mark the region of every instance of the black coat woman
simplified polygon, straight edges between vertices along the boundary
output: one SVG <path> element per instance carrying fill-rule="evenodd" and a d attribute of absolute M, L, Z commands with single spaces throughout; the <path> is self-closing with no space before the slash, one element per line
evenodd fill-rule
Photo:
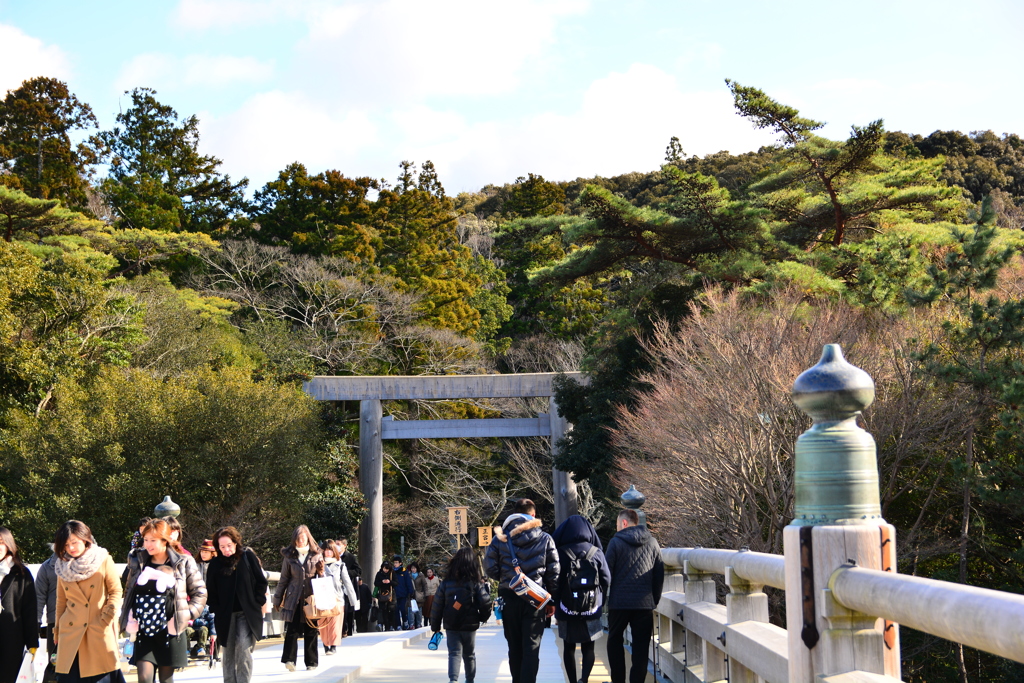
<path fill-rule="evenodd" d="M 312 579 L 324 576 L 324 559 L 318 545 L 306 525 L 299 525 L 293 534 L 292 542 L 281 551 L 283 558 L 280 579 L 273 598 L 274 608 L 280 611 L 286 628 L 282 660 L 288 671 L 294 671 L 297 654 L 297 639 L 301 635 L 304 641 L 304 662 L 307 670 L 315 670 L 318 665 L 318 629 L 307 624 L 303 608 L 306 598 L 313 595 Z"/>
<path fill-rule="evenodd" d="M 378 602 L 379 614 L 379 622 L 383 631 L 397 630 L 396 623 L 396 609 L 395 592 L 393 582 L 393 571 L 390 563 L 384 561 L 374 580 L 374 591 Z"/>
<path fill-rule="evenodd" d="M 36 598 L 32 575 L 22 562 L 18 547 L 10 531 L 4 527 L 0 527 L 0 607 L 0 683 L 15 683 L 26 648 L 34 654 L 38 646 L 38 624 Z"/>
<path fill-rule="evenodd" d="M 268 583 L 259 560 L 252 549 L 244 546 L 239 531 L 233 526 L 218 529 L 212 541 L 219 551 L 219 555 L 210 561 L 207 573 L 208 604 L 215 617 L 216 630 L 219 635 L 225 683 L 249 683 L 252 675 L 252 655 L 256 642 L 263 638 L 263 613 Z"/>

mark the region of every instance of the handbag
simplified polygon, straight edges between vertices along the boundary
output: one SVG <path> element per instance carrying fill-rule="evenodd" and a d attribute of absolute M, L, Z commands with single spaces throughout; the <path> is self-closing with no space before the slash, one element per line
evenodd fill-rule
<path fill-rule="evenodd" d="M 326 610 L 318 609 L 316 605 L 316 599 L 314 595 L 311 595 L 306 598 L 303 606 L 303 610 L 308 626 L 312 628 L 321 628 L 315 622 L 320 619 L 340 616 L 342 613 L 342 607 L 336 603 L 334 607 Z"/>
<path fill-rule="evenodd" d="M 505 539 L 508 547 L 515 576 L 509 580 L 509 588 L 516 594 L 532 606 L 535 610 L 539 610 L 547 606 L 552 600 L 551 594 L 538 583 L 523 572 L 520 566 L 510 539 Z"/>

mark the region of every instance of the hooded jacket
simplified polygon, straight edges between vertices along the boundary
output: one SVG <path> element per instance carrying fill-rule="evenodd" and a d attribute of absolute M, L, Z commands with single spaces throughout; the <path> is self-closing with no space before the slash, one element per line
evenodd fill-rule
<path fill-rule="evenodd" d="M 653 609 L 657 607 L 661 597 L 664 579 L 664 569 L 660 546 L 646 528 L 641 526 L 632 526 L 618 531 L 609 543 L 606 557 L 611 574 L 611 585 L 607 604 L 609 609 Z"/>
<path fill-rule="evenodd" d="M 606 558 L 602 548 L 602 544 L 592 524 L 585 518 L 579 515 L 573 515 L 566 519 L 552 535 L 558 551 L 561 568 L 557 589 L 554 595 L 556 606 L 556 616 L 560 619 L 599 619 L 605 595 L 611 582 L 611 576 Z M 595 613 L 587 616 L 570 615 L 566 613 L 561 600 L 562 594 L 568 590 L 569 560 L 565 551 L 572 551 L 578 558 L 582 558 L 592 546 L 597 549 L 593 559 L 598 571 L 599 587 L 597 593 L 597 603 Z"/>
<path fill-rule="evenodd" d="M 48 626 L 53 626 L 55 622 L 57 583 L 57 577 L 55 569 L 56 555 L 52 555 L 41 564 L 37 573 L 34 584 L 37 598 L 37 615 L 41 626 L 45 607 L 46 622 Z"/>
<path fill-rule="evenodd" d="M 499 581 L 499 589 L 509 590 L 509 581 L 515 574 L 507 541 L 514 547 L 521 571 L 536 581 L 541 582 L 545 589 L 553 593 L 556 589 L 560 567 L 558 555 L 555 544 L 551 536 L 541 530 L 541 520 L 522 514 L 513 514 L 506 519 L 502 526 L 494 528 L 494 536 L 486 551 L 484 565 L 486 576 Z"/>

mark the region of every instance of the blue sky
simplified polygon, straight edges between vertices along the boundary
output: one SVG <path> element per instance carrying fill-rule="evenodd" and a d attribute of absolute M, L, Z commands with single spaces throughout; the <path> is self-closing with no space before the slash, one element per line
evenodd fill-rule
<path fill-rule="evenodd" d="M 395 178 L 400 160 L 433 160 L 450 194 L 506 182 L 532 171 L 554 180 L 652 170 L 661 163 L 668 139 L 676 134 L 689 154 L 753 150 L 771 139 L 733 114 L 724 78 L 759 87 L 810 117 L 829 122 L 824 135 L 843 138 L 851 126 L 884 117 L 888 129 L 927 134 L 939 128 L 1024 133 L 1023 51 L 1024 3 L 1014 0 L 904 2 L 865 0 L 856 3 L 659 0 L 377 0 L 366 2 L 339 0 L 167 0 L 143 3 L 0 0 L 0 93 L 35 75 L 57 76 L 94 109 L 102 127 L 110 127 L 128 88 L 147 85 L 181 114 L 200 116 L 203 152 L 219 156 L 232 177 L 248 176 L 256 189 L 294 160 L 315 172 L 334 167 L 347 175 Z"/>

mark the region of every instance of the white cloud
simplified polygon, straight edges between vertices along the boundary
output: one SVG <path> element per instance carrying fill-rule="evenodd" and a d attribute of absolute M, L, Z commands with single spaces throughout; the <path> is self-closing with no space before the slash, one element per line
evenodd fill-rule
<path fill-rule="evenodd" d="M 253 179 L 253 189 L 257 189 L 294 161 L 301 161 L 313 172 L 334 167 L 351 176 L 368 174 L 360 166 L 359 155 L 370 146 L 379 144 L 377 125 L 362 111 L 332 111 L 298 93 L 275 90 L 253 96 L 234 112 L 226 116 L 214 117 L 202 112 L 199 116 L 204 153 L 211 153 L 224 160 L 224 170 L 236 177 L 247 175 Z"/>
<path fill-rule="evenodd" d="M 473 189 L 485 182 L 506 182 L 532 171 L 553 180 L 655 170 L 663 161 L 665 148 L 673 134 L 679 137 L 687 154 L 703 155 L 723 150 L 740 153 L 771 143 L 771 136 L 756 129 L 735 114 L 728 92 L 683 92 L 675 78 L 654 66 L 635 64 L 623 73 L 612 73 L 591 83 L 576 111 L 567 115 L 543 113 L 518 121 L 490 121 L 465 126 L 463 130 L 450 133 L 447 140 L 423 142 L 424 138 L 407 140 L 415 159 L 432 159 L 452 191 Z"/>
<path fill-rule="evenodd" d="M 394 178 L 399 160 L 433 160 L 448 191 L 474 190 L 488 182 L 503 183 L 532 171 L 554 180 L 655 170 L 661 165 L 670 136 L 679 136 L 686 153 L 702 155 L 723 150 L 740 153 L 771 143 L 771 136 L 734 114 L 731 97 L 726 91 L 683 92 L 673 76 L 651 65 L 635 64 L 624 72 L 612 73 L 593 82 L 570 114 L 543 112 L 517 119 L 497 117 L 474 121 L 457 112 L 419 104 L 388 111 L 333 107 L 296 92 L 273 91 L 254 96 L 231 115 L 215 118 L 201 114 L 204 151 L 224 159 L 226 170 L 236 176 L 249 175 L 256 190 L 292 161 L 301 161 L 313 172 L 335 167 L 348 175 Z"/>
<path fill-rule="evenodd" d="M 45 44 L 40 40 L 26 34 L 14 26 L 0 24 L 0 95 L 20 86 L 23 81 L 34 77 L 43 76 L 67 80 L 71 72 L 67 57 L 59 47 Z"/>
<path fill-rule="evenodd" d="M 584 12 L 589 4 L 584 0 L 507 0 L 482 3 L 475 0 L 378 0 L 337 7 L 323 7 L 309 14 L 309 33 L 301 46 L 297 77 L 307 75 L 307 64 L 317 64 L 317 69 L 309 73 L 309 86 L 337 92 L 344 100 L 413 102 L 420 98 L 460 94 L 483 96 L 514 91 L 523 81 L 524 71 L 531 66 L 541 69 L 541 60 L 556 41 L 556 28 L 562 18 Z"/>
<path fill-rule="evenodd" d="M 160 90 L 171 90 L 179 88 L 218 88 L 241 84 L 249 84 L 265 82 L 273 76 L 274 64 L 267 62 L 262 62 L 252 57 L 239 57 L 228 55 L 192 55 L 180 57 L 159 53 L 148 53 L 134 56 L 123 68 L 114 83 L 118 93 L 136 87 L 150 87 Z"/>

